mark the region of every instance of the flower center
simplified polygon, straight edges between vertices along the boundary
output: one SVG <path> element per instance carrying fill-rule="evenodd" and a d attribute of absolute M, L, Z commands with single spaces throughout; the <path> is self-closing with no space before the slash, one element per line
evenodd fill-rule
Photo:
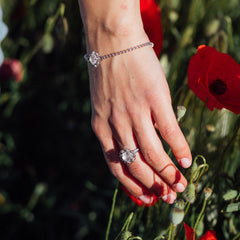
<path fill-rule="evenodd" d="M 224 81 L 220 79 L 218 79 L 214 80 L 209 86 L 209 89 L 212 94 L 215 95 L 220 95 L 224 94 L 227 90 L 227 85 Z"/>

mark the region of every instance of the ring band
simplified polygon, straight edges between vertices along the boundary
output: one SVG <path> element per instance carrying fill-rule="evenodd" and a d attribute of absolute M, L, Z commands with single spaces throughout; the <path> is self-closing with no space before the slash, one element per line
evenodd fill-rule
<path fill-rule="evenodd" d="M 96 68 L 97 68 L 101 61 L 105 59 L 119 55 L 130 52 L 131 51 L 147 46 L 149 46 L 149 45 L 153 47 L 155 45 L 151 42 L 147 42 L 136 46 L 123 50 L 100 56 L 98 52 L 92 51 L 91 53 L 87 54 L 84 55 L 84 59 L 92 66 Z"/>
<path fill-rule="evenodd" d="M 134 150 L 124 149 L 120 151 L 119 156 L 122 162 L 126 164 L 129 164 L 135 161 L 136 157 L 136 154 L 139 150 L 139 148 L 138 148 Z"/>

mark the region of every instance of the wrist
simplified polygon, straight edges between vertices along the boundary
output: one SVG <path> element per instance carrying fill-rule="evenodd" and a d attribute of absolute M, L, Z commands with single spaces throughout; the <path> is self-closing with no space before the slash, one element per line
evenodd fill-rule
<path fill-rule="evenodd" d="M 117 2 L 113 1 L 105 0 L 100 1 L 88 0 L 79 0 L 80 8 L 85 31 L 86 35 L 87 49 L 89 51 L 93 50 L 103 52 L 101 53 L 106 53 L 118 50 L 119 49 L 129 48 L 131 46 L 138 44 L 148 41 L 148 38 L 145 33 L 143 27 L 140 11 L 139 0 L 130 0 L 132 1 L 118 0 Z M 101 5 L 97 7 L 98 3 Z"/>

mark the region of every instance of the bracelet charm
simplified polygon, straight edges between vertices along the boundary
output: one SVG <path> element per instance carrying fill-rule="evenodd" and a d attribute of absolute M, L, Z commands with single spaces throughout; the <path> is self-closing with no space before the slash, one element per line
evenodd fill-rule
<path fill-rule="evenodd" d="M 101 61 L 105 59 L 119 55 L 130 52 L 131 51 L 147 46 L 149 46 L 150 45 L 152 47 L 155 45 L 151 42 L 148 42 L 141 44 L 127 49 L 116 52 L 113 53 L 100 56 L 97 52 L 93 51 L 91 53 L 87 54 L 84 55 L 84 59 L 92 66 L 96 68 L 97 68 Z"/>
<path fill-rule="evenodd" d="M 96 69 L 99 64 L 101 60 L 101 59 L 98 53 L 94 51 L 93 50 L 90 54 L 86 54 L 84 55 L 84 59 L 88 62 L 93 66 L 94 66 Z"/>

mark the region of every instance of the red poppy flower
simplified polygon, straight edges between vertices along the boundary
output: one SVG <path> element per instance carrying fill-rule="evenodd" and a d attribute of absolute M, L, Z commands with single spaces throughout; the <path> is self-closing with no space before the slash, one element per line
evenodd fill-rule
<path fill-rule="evenodd" d="M 217 238 L 216 237 L 216 233 L 212 230 L 208 230 L 204 235 L 199 238 L 199 240 L 216 240 Z"/>
<path fill-rule="evenodd" d="M 192 228 L 188 225 L 184 223 L 182 224 L 184 224 L 186 239 L 189 240 L 195 240 L 195 232 L 193 230 L 193 228 Z"/>
<path fill-rule="evenodd" d="M 240 67 L 238 63 L 232 59 L 232 57 L 227 54 L 218 52 L 215 48 L 202 45 L 199 46 L 196 54 L 191 58 L 188 70 L 188 84 L 190 88 L 202 101 L 206 101 L 207 106 L 211 111 L 215 108 L 220 109 L 224 108 L 228 109 L 236 114 L 240 114 Z"/>
<path fill-rule="evenodd" d="M 154 43 L 154 48 L 155 52 L 159 57 L 162 48 L 163 38 L 162 26 L 161 21 L 161 11 L 156 1 L 154 0 L 140 0 L 140 4 L 141 14 L 145 31 L 149 37 L 150 41 Z"/>
<path fill-rule="evenodd" d="M 20 61 L 16 59 L 5 59 L 0 67 L 0 80 L 1 82 L 6 81 L 10 79 L 13 79 L 18 82 L 22 81 L 24 73 L 23 68 L 23 67 Z"/>
<path fill-rule="evenodd" d="M 215 231 L 211 230 L 207 230 L 205 234 L 201 236 L 198 240 L 217 240 Z M 184 223 L 185 232 L 186 238 L 188 240 L 195 240 L 195 233 L 191 227 Z"/>
<path fill-rule="evenodd" d="M 148 207 L 155 205 L 158 200 L 158 198 L 154 195 L 153 194 L 153 199 L 152 203 L 148 204 L 146 204 L 142 201 L 134 196 L 123 186 L 121 186 L 122 190 L 128 195 L 133 202 L 139 206 L 143 206 Z"/>

